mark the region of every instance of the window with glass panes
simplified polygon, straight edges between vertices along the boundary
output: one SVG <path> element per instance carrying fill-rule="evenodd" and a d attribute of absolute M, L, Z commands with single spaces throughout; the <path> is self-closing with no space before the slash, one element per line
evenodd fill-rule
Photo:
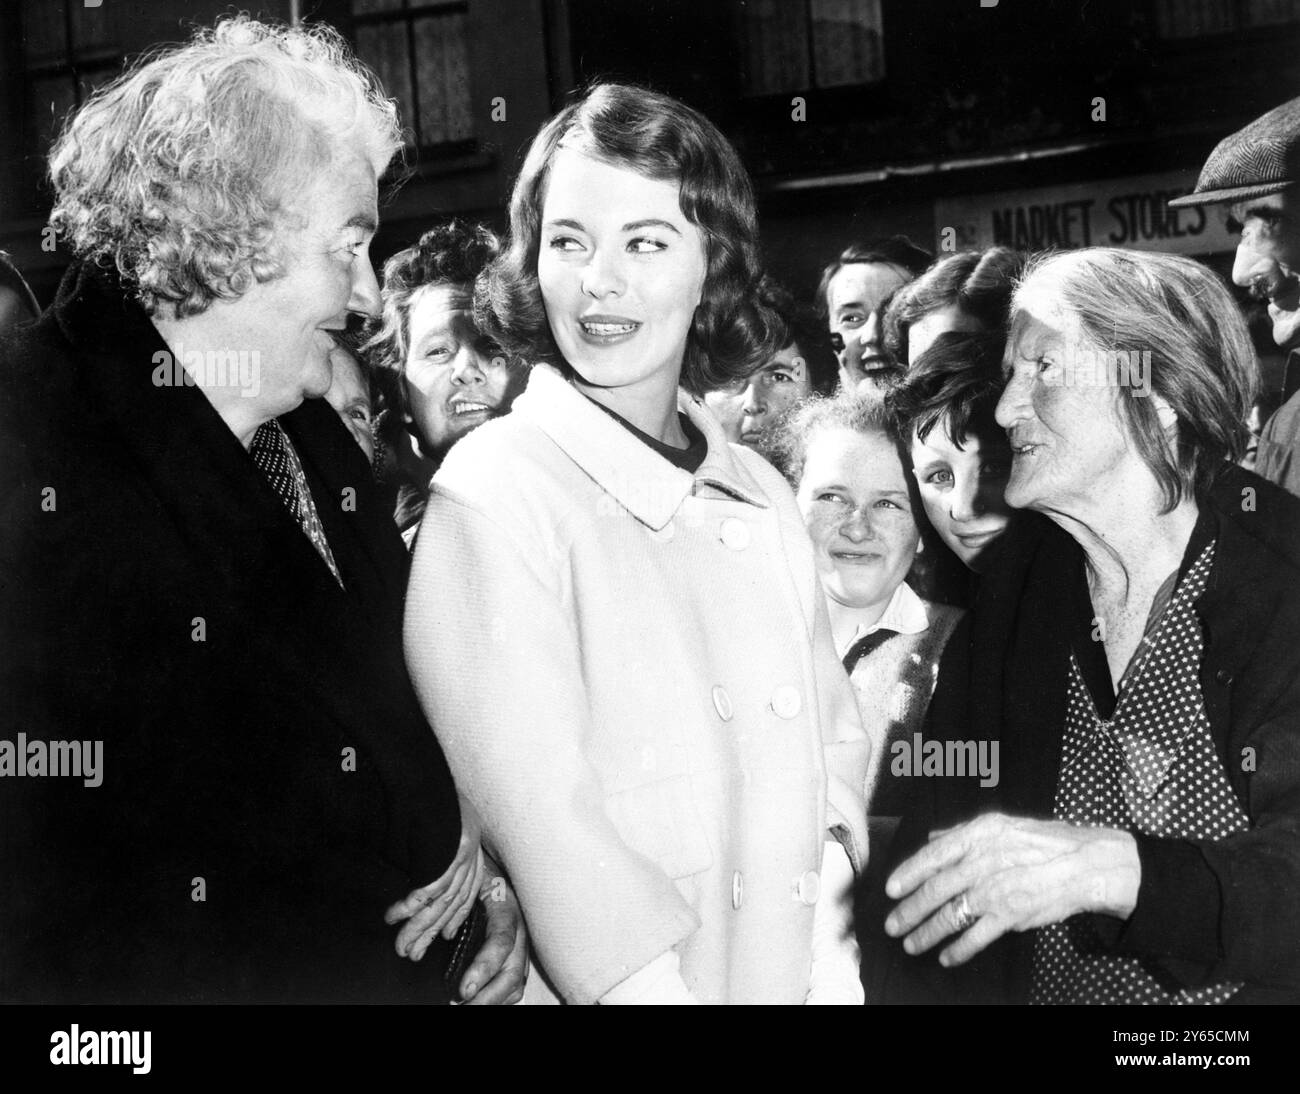
<path fill-rule="evenodd" d="M 111 80 L 121 70 L 122 53 L 116 20 L 120 12 L 111 3 L 85 9 L 79 4 L 53 3 L 48 0 L 22 0 L 21 14 L 25 128 L 25 146 L 42 160 L 66 115 L 90 97 L 95 88 Z"/>
<path fill-rule="evenodd" d="M 867 85 L 882 81 L 885 73 L 881 0 L 742 0 L 735 9 L 741 48 L 745 94 L 753 96 L 827 88 Z"/>
<path fill-rule="evenodd" d="M 468 51 L 468 3 L 463 0 L 352 0 L 354 38 L 358 56 L 375 70 L 389 94 L 398 100 L 409 143 L 418 151 L 458 150 L 472 145 L 474 134 L 470 93 Z"/>
<path fill-rule="evenodd" d="M 1169 39 L 1185 39 L 1300 22 L 1300 0 L 1155 0 L 1154 9 L 1156 28 L 1161 37 Z"/>

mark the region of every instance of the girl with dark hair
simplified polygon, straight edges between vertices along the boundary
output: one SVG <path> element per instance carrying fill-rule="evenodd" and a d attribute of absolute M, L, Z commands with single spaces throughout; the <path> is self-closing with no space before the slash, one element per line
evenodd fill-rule
<path fill-rule="evenodd" d="M 829 395 L 837 383 L 837 364 L 824 331 L 820 330 L 814 311 L 799 302 L 783 287 L 770 281 L 765 288 L 764 297 L 784 323 L 786 332 L 777 351 L 754 372 L 721 388 L 705 392 L 705 402 L 717 417 L 731 442 L 744 444 L 770 459 L 782 419 L 813 394 Z"/>
<path fill-rule="evenodd" d="M 844 672 L 835 655 L 811 549 L 789 485 L 757 454 L 729 443 L 697 393 L 747 373 L 772 353 L 782 327 L 756 294 L 760 279 L 752 188 L 736 154 L 710 122 L 679 102 L 639 87 L 597 86 L 550 121 L 535 138 L 513 192 L 509 243 L 479 284 L 481 321 L 503 347 L 532 364 L 527 389 L 508 416 L 483 426 L 453 449 L 435 476 L 408 597 L 406 643 L 412 674 L 463 792 L 519 890 L 536 946 L 526 999 L 539 1002 L 859 1002 L 856 948 L 846 928 L 853 875 L 865 851 L 863 789 L 868 749 Z"/>
<path fill-rule="evenodd" d="M 1012 512 L 1003 498 L 1011 464 L 1011 449 L 1005 433 L 993 417 L 1003 387 L 1002 362 L 1006 341 L 1003 333 L 946 333 L 940 334 L 887 397 L 887 405 L 896 417 L 910 455 L 911 465 L 928 521 L 942 543 L 934 567 L 933 595 L 952 603 L 968 604 L 972 591 L 972 576 L 988 568 Z"/>
<path fill-rule="evenodd" d="M 483 225 L 454 220 L 424 232 L 416 243 L 392 256 L 383 267 L 383 316 L 364 347 L 374 361 L 384 404 L 376 432 L 382 458 L 381 479 L 395 491 L 395 517 L 408 546 L 414 541 L 427 499 L 427 484 L 451 446 L 485 421 L 506 414 L 522 386 L 520 374 L 472 322 L 474 282 L 497 254 L 500 244 L 495 234 Z"/>
<path fill-rule="evenodd" d="M 903 361 L 887 354 L 883 341 L 884 317 L 893 298 L 931 264 L 932 256 L 903 236 L 850 245 L 823 271 L 817 298 L 827 317 L 832 345 L 838 358 L 840 384 L 844 389 L 879 398 L 898 378 Z"/>

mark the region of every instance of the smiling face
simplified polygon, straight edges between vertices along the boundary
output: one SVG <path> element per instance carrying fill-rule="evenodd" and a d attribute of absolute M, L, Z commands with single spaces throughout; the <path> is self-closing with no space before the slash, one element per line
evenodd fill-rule
<path fill-rule="evenodd" d="M 563 357 L 575 373 L 579 387 L 592 391 L 623 388 L 624 397 L 668 404 L 674 400 L 690 327 L 704 288 L 706 259 L 703 235 L 680 211 L 678 184 L 645 177 L 561 147 L 550 163 L 543 204 L 538 277 L 552 335 Z"/>
<path fill-rule="evenodd" d="M 882 608 L 907 575 L 919 547 L 919 532 L 912 512 L 904 469 L 894 443 L 882 433 L 864 434 L 842 426 L 826 426 L 815 430 L 809 440 L 796 498 L 814 544 L 816 562 L 825 592 L 834 600 L 850 608 Z"/>
<path fill-rule="evenodd" d="M 334 409 L 359 445 L 369 461 L 374 460 L 373 410 L 367 383 L 360 366 L 350 352 L 337 346 L 330 356 L 332 371 L 332 382 L 325 396 L 326 402 Z"/>
<path fill-rule="evenodd" d="M 811 393 L 812 387 L 806 360 L 795 342 L 780 351 L 765 365 L 747 378 L 739 380 L 725 388 L 705 394 L 705 400 L 728 432 L 728 439 L 752 447 L 757 447 L 761 436 L 780 416 Z"/>
<path fill-rule="evenodd" d="M 1105 506 L 1108 499 L 1123 495 L 1140 460 L 1128 438 L 1118 402 L 1120 389 L 1107 383 L 1103 370 L 1067 372 L 1063 365 L 1071 354 L 1101 353 L 1103 349 L 1083 337 L 1078 319 L 1055 304 L 1050 280 L 1029 283 L 1019 294 L 1006 359 L 1007 385 L 996 408 L 996 420 L 1007 432 L 1012 450 L 1012 467 L 1005 494 L 1009 506 L 1069 514 Z"/>
<path fill-rule="evenodd" d="M 320 397 L 329 389 L 332 375 L 330 357 L 335 348 L 334 332 L 345 329 L 350 312 L 371 317 L 380 313 L 379 287 L 369 256 L 369 245 L 378 224 L 376 176 L 370 164 L 360 156 L 339 161 L 307 190 L 297 212 L 301 223 L 276 237 L 283 256 L 284 275 L 274 280 L 258 283 L 236 300 L 215 302 L 211 310 L 238 338 L 229 348 L 256 350 L 259 356 L 259 404 L 269 416 L 293 410 L 306 397 Z"/>
<path fill-rule="evenodd" d="M 993 545 L 1006 527 L 1011 513 L 1004 498 L 1010 470 L 1011 451 L 1003 432 L 984 437 L 966 433 L 959 448 L 948 434 L 948 417 L 941 416 L 923 441 L 914 432 L 911 445 L 913 465 L 926 515 L 943 541 L 967 567 L 979 573 L 986 567 Z"/>
<path fill-rule="evenodd" d="M 468 287 L 449 284 L 425 286 L 412 299 L 408 316 L 408 350 L 402 373 L 412 421 L 423 452 L 431 458 L 441 458 L 459 439 L 489 419 L 507 412 L 521 380 L 484 339 L 472 322 L 472 302 Z"/>
<path fill-rule="evenodd" d="M 882 345 L 882 307 L 896 291 L 911 280 L 911 275 L 900 267 L 883 263 L 852 263 L 842 267 L 827 285 L 827 301 L 830 331 L 843 339 L 843 348 L 837 352 L 842 366 L 845 361 L 860 362 L 864 370 L 870 372 L 890 364 Z"/>
<path fill-rule="evenodd" d="M 1229 228 L 1241 233 L 1232 273 L 1234 284 L 1251 290 L 1258 299 L 1268 300 L 1268 313 L 1272 322 L 1274 340 L 1279 347 L 1291 348 L 1300 343 L 1300 208 L 1295 197 L 1283 192 L 1233 204 L 1229 212 Z"/>

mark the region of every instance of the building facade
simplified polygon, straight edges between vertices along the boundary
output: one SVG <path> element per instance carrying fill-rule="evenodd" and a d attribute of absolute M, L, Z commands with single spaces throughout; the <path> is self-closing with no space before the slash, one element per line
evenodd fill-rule
<path fill-rule="evenodd" d="M 459 214 L 501 224 L 511 181 L 530 136 L 573 90 L 597 78 L 632 79 L 676 95 L 703 110 L 733 138 L 756 181 L 770 266 L 797 293 L 810 295 L 821 265 L 852 240 L 903 232 L 934 252 L 1000 243 L 1032 249 L 1102 243 L 1169 250 L 1202 257 L 1226 275 L 1233 242 L 1217 210 L 1170 212 L 1164 201 L 1192 187 L 1199 166 L 1218 139 L 1275 104 L 1300 94 L 1300 0 L 675 0 L 266 0 L 255 14 L 329 22 L 347 36 L 400 103 L 409 138 L 403 182 L 386 205 L 374 256 L 381 261 L 437 219 Z M 135 54 L 156 43 L 176 40 L 230 8 L 223 3 L 174 0 L 20 0 L 0 8 L 0 240 L 47 301 L 67 260 L 43 232 L 50 198 L 42 183 L 44 156 L 59 119 Z"/>

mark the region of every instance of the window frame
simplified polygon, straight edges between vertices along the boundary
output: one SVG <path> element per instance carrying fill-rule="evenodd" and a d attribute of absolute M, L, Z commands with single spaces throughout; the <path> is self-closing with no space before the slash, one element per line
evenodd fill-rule
<path fill-rule="evenodd" d="M 349 39 L 359 58 L 368 65 L 372 64 L 359 50 L 360 31 L 372 27 L 400 24 L 404 26 L 406 46 L 406 60 L 410 77 L 411 101 L 401 105 L 410 110 L 411 116 L 404 128 L 412 133 L 414 140 L 405 148 L 415 161 L 417 173 L 427 165 L 453 170 L 480 166 L 491 158 L 483 156 L 477 132 L 467 138 L 430 144 L 422 143 L 420 117 L 419 87 L 415 40 L 415 24 L 417 19 L 432 15 L 464 15 L 466 20 L 465 40 L 467 52 L 471 36 L 469 32 L 469 0 L 400 0 L 400 7 L 366 12 L 357 11 L 355 2 L 349 3 Z M 385 88 L 392 95 L 392 88 Z"/>
<path fill-rule="evenodd" d="M 771 91 L 750 91 L 745 89 L 750 79 L 745 58 L 748 51 L 746 5 L 743 0 L 732 0 L 734 34 L 742 67 L 740 83 L 742 101 L 746 103 L 764 103 L 787 98 L 793 95 L 814 95 L 831 99 L 857 97 L 884 89 L 889 79 L 889 71 L 885 51 L 885 18 L 887 5 L 884 0 L 875 0 L 879 15 L 883 75 L 873 80 L 849 84 L 821 85 L 817 83 L 817 59 L 812 8 L 814 0 L 797 0 L 802 6 L 806 36 L 808 83 L 802 87 L 793 87 Z"/>

